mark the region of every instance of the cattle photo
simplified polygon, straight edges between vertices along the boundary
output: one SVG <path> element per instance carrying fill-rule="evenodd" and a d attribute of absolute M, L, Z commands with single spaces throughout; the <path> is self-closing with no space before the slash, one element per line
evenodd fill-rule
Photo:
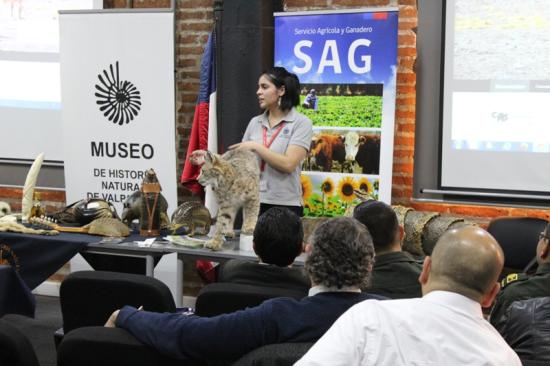
<path fill-rule="evenodd" d="M 380 128 L 382 120 L 382 98 L 383 84 L 301 84 L 301 92 L 300 103 L 298 110 L 309 117 L 312 121 L 314 126 L 346 127 L 363 128 Z"/>
<path fill-rule="evenodd" d="M 312 139 L 310 149 L 302 167 L 303 171 L 311 171 L 360 174 L 378 175 L 380 168 L 380 131 L 330 130 L 315 130 Z"/>

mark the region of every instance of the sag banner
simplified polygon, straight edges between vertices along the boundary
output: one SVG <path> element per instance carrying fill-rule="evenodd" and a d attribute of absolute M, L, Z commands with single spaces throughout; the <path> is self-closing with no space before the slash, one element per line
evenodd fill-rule
<path fill-rule="evenodd" d="M 348 11 L 324 12 L 275 13 L 275 63 L 298 75 L 301 85 L 301 101 L 298 110 L 308 116 L 313 122 L 314 129 L 310 152 L 303 165 L 302 182 L 305 216 L 339 216 L 344 214 L 347 208 L 359 202 L 359 196 L 377 199 L 390 203 L 391 197 L 397 57 L 398 10 L 393 8 L 378 8 Z"/>

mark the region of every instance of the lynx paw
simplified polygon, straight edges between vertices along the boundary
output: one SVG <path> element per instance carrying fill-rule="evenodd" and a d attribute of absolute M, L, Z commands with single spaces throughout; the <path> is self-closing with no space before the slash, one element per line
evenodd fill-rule
<path fill-rule="evenodd" d="M 231 230 L 232 231 L 226 231 L 222 232 L 222 235 L 229 238 L 234 238 L 235 236 L 235 232 Z"/>
<path fill-rule="evenodd" d="M 210 239 L 204 243 L 204 247 L 215 251 L 223 249 L 222 248 L 223 240 L 215 239 Z"/>
<path fill-rule="evenodd" d="M 253 235 L 254 229 L 255 228 L 244 228 L 244 226 L 241 230 L 241 235 Z"/>

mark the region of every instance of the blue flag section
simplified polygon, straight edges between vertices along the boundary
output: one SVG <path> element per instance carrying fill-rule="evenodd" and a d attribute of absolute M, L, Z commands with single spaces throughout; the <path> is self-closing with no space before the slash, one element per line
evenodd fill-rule
<path fill-rule="evenodd" d="M 304 211 L 306 216 L 339 216 L 347 213 L 364 198 L 377 199 L 390 203 L 391 195 L 396 85 L 398 23 L 398 10 L 393 8 L 375 9 L 361 9 L 352 11 L 283 13 L 275 13 L 275 65 L 284 67 L 298 76 L 301 84 L 299 110 L 313 121 L 313 135 L 310 149 L 302 167 L 302 184 Z"/>

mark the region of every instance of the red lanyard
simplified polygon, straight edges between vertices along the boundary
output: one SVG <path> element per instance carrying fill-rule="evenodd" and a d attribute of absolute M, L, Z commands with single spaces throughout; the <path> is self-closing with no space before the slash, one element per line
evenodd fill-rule
<path fill-rule="evenodd" d="M 269 149 L 271 145 L 283 128 L 285 124 L 284 122 L 281 122 L 279 126 L 272 135 L 269 141 L 267 139 L 267 127 L 263 126 L 263 145 L 267 148 Z M 261 162 L 260 168 L 262 172 L 264 171 L 265 167 L 265 162 L 263 159 Z"/>

